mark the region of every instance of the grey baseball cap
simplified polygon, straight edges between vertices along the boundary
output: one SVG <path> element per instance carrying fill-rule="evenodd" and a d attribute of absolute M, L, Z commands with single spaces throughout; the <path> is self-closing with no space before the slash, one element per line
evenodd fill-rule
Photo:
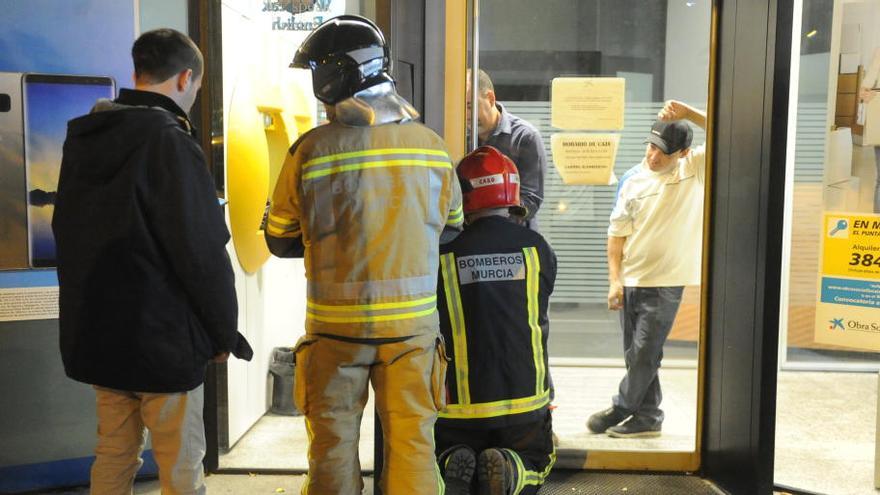
<path fill-rule="evenodd" d="M 661 121 L 659 120 L 654 122 L 651 130 L 644 142 L 653 144 L 662 150 L 665 154 L 671 154 L 686 148 L 690 147 L 693 137 L 693 132 L 690 126 L 685 122 L 681 120 L 671 121 Z"/>

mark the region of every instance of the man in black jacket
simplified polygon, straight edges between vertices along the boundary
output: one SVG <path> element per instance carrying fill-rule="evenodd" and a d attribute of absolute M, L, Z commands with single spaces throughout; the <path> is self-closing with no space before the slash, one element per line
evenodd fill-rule
<path fill-rule="evenodd" d="M 463 194 L 467 227 L 455 240 L 441 247 L 441 272 L 438 295 L 441 328 L 451 360 L 447 373 L 447 407 L 439 413 L 435 434 L 439 463 L 446 482 L 448 495 L 477 493 L 495 495 L 535 494 L 556 461 L 549 407 L 551 398 L 547 350 L 549 326 L 547 311 L 556 276 L 556 258 L 550 246 L 540 234 L 510 220 L 510 211 L 521 215 L 518 172 L 513 162 L 495 148 L 483 146 L 464 158 L 457 168 Z"/>
<path fill-rule="evenodd" d="M 95 387 L 97 399 L 98 439 L 92 473 L 92 494 L 129 493 L 140 464 L 146 429 L 150 430 L 163 493 L 205 493 L 201 461 L 206 453 L 203 420 L 203 384 L 208 361 L 224 362 L 230 353 L 249 360 L 253 352 L 237 330 L 237 309 L 232 268 L 225 247 L 229 236 L 209 171 L 187 115 L 201 85 L 203 59 L 193 40 L 174 30 L 162 29 L 145 33 L 132 45 L 136 90 L 121 90 L 118 100 L 99 100 L 91 114 L 72 120 L 68 125 L 53 221 L 60 288 L 60 348 L 67 376 Z"/>

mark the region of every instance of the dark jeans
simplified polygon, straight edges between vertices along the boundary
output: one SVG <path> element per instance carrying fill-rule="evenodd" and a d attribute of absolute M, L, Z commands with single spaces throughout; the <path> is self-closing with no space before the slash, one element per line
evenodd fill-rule
<path fill-rule="evenodd" d="M 684 287 L 624 287 L 624 305 L 620 314 L 627 371 L 619 386 L 619 392 L 613 399 L 613 404 L 629 413 L 652 419 L 661 424 L 665 416 L 659 406 L 662 400 L 662 394 L 658 374 L 663 354 L 663 347 L 670 331 L 679 307 Z"/>

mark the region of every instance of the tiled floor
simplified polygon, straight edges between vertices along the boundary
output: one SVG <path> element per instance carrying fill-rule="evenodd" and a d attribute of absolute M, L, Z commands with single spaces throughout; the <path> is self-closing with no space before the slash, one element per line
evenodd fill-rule
<path fill-rule="evenodd" d="M 599 305 L 553 306 L 552 323 L 548 347 L 551 359 L 560 358 L 568 363 L 600 362 L 604 367 L 551 366 L 556 391 L 554 428 L 560 440 L 560 448 L 590 450 L 619 450 L 642 449 L 673 451 L 693 451 L 695 442 L 696 400 L 696 344 L 692 342 L 670 341 L 664 350 L 666 366 L 660 370 L 666 416 L 663 435 L 660 439 L 638 440 L 623 440 L 590 434 L 584 427 L 585 419 L 594 412 L 608 407 L 623 374 L 622 346 L 618 315 Z M 305 447 L 307 441 L 302 418 L 270 415 L 265 416 L 227 453 L 220 457 L 220 467 L 290 469 L 306 469 Z M 367 406 L 361 430 L 360 457 L 363 469 L 373 469 L 373 406 L 371 401 Z"/>
<path fill-rule="evenodd" d="M 784 372 L 780 374 L 775 470 L 777 482 L 803 490 L 830 495 L 878 495 L 880 491 L 873 489 L 875 424 L 878 377 L 873 374 Z M 235 459 L 244 464 L 261 463 L 261 467 L 282 466 L 281 460 L 303 455 L 304 443 L 301 419 L 266 417 L 236 448 L 252 443 L 250 457 L 243 450 L 232 453 L 238 457 L 226 457 L 225 462 Z M 209 493 L 223 495 L 297 493 L 304 477 L 300 475 L 273 476 L 253 475 L 214 475 L 207 478 Z M 568 420 L 562 413 L 574 408 L 578 400 L 588 400 L 586 393 L 580 398 L 561 399 L 557 427 L 564 446 L 586 441 L 605 448 L 617 442 L 578 430 L 581 417 L 573 412 Z M 683 400 L 677 394 L 692 390 L 688 370 L 665 370 L 664 381 L 670 406 Z M 592 377 L 578 389 L 593 388 L 595 400 L 600 400 L 616 380 L 615 369 L 582 369 Z M 637 447 L 660 448 L 663 442 L 672 439 L 678 443 L 687 434 L 684 427 L 678 431 L 673 423 L 666 423 L 665 439 L 645 441 Z M 567 389 L 580 383 L 579 372 L 564 369 L 554 371 L 558 386 Z M 134 492 L 141 495 L 159 495 L 158 482 L 141 482 Z M 362 460 L 372 457 L 371 441 L 361 448 Z M 365 495 L 372 495 L 372 479 L 367 479 Z M 72 495 L 85 495 L 85 490 L 66 492 Z M 594 493 L 573 488 L 571 493 Z M 671 420 L 674 408 L 666 407 Z M 681 425 L 689 423 L 691 419 L 682 419 Z"/>
<path fill-rule="evenodd" d="M 665 354 L 665 367 L 661 369 L 666 419 L 661 438 L 642 440 L 621 440 L 588 433 L 583 423 L 592 412 L 607 407 L 623 373 L 619 331 L 615 316 L 598 308 L 557 313 L 550 339 L 551 357 L 567 366 L 551 366 L 556 392 L 554 426 L 562 449 L 682 451 L 692 450 L 695 443 L 697 372 L 695 364 L 696 346 L 691 343 L 669 342 Z M 782 372 L 779 378 L 775 476 L 778 483 L 817 493 L 832 495 L 879 495 L 873 487 L 877 381 L 877 374 Z M 220 461 L 222 468 L 304 470 L 306 466 L 306 436 L 302 418 L 270 415 L 263 417 Z M 215 475 L 208 478 L 209 493 L 216 494 L 298 493 L 303 476 Z M 359 453 L 364 471 L 373 468 L 373 405 L 370 401 L 365 412 Z M 138 484 L 136 494 L 159 495 L 158 486 L 154 481 Z M 574 362 L 583 363 L 586 357 L 603 366 L 579 367 L 568 366 Z M 368 480 L 365 494 L 372 495 L 372 480 Z"/>
<path fill-rule="evenodd" d="M 655 439 L 617 439 L 589 433 L 583 425 L 589 414 L 609 406 L 623 372 L 622 368 L 551 367 L 556 393 L 554 417 L 554 429 L 560 440 L 560 448 L 589 450 L 639 450 L 692 451 L 695 445 L 696 405 L 696 368 L 684 369 L 661 369 L 666 418 L 663 435 Z M 238 442 L 230 452 L 220 457 L 221 468 L 307 469 L 305 450 L 307 442 L 302 418 L 266 415 Z M 360 454 L 363 469 L 373 469 L 373 410 L 371 401 L 365 412 L 361 431 Z"/>
<path fill-rule="evenodd" d="M 778 388 L 775 478 L 777 483 L 827 495 L 877 495 L 880 491 L 874 489 L 874 460 L 878 375 L 869 373 L 782 372 L 779 377 Z"/>
<path fill-rule="evenodd" d="M 877 495 L 873 487 L 877 376 L 873 374 L 847 373 L 784 372 L 780 374 L 775 470 L 777 483 L 828 495 Z M 695 410 L 685 404 L 693 404 L 696 391 L 696 370 L 678 369 L 662 369 L 667 418 L 662 438 L 645 440 L 617 440 L 587 433 L 582 425 L 588 410 L 603 407 L 615 387 L 621 370 L 612 368 L 553 368 L 558 394 L 555 426 L 562 448 L 684 450 L 693 445 Z M 304 437 L 301 418 L 283 418 L 267 416 L 222 460 L 223 466 L 305 468 Z M 361 454 L 365 470 L 372 467 L 372 433 L 371 414 L 366 414 Z"/>

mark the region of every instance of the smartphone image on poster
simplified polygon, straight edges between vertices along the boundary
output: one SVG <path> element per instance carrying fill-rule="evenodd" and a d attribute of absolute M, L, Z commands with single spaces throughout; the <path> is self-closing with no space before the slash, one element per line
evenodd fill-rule
<path fill-rule="evenodd" d="M 17 72 L 0 72 L 0 270 L 21 269 L 28 268 L 27 217 L 25 195 L 24 151 L 21 90 L 23 73 Z"/>
<path fill-rule="evenodd" d="M 88 113 L 99 98 L 115 98 L 115 84 L 111 77 L 32 74 L 24 74 L 22 80 L 27 216 L 28 250 L 29 265 L 34 268 L 52 267 L 56 265 L 55 245 L 51 224 L 64 143 L 68 121 Z"/>

